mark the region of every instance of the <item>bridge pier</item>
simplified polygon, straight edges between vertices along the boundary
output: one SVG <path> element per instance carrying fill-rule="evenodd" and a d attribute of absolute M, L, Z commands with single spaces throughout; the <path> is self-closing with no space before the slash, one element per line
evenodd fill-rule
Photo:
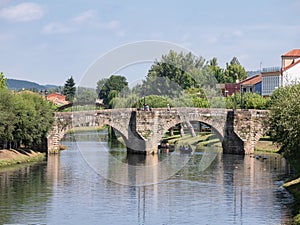
<path fill-rule="evenodd" d="M 224 131 L 224 137 L 222 142 L 223 152 L 225 154 L 234 154 L 243 155 L 254 154 L 255 145 L 259 140 L 266 132 L 268 129 L 268 125 L 266 119 L 268 116 L 268 111 L 259 110 L 249 110 L 245 111 L 241 110 L 234 111 L 228 111 L 227 116 L 226 123 Z"/>

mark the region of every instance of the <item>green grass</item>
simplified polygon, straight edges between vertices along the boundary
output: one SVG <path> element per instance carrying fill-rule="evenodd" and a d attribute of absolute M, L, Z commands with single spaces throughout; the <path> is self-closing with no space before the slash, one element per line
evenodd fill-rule
<path fill-rule="evenodd" d="M 280 146 L 277 145 L 271 141 L 260 140 L 255 146 L 255 151 L 266 152 L 274 153 L 278 153 L 280 149 Z"/>
<path fill-rule="evenodd" d="M 13 166 L 19 164 L 25 164 L 29 163 L 40 162 L 46 160 L 46 154 L 44 153 L 39 153 L 39 154 L 32 156 L 28 156 L 24 155 L 16 157 L 17 158 L 10 159 L 0 160 L 0 168 L 4 167 L 8 167 Z"/>
<path fill-rule="evenodd" d="M 220 140 L 217 138 L 216 138 L 215 134 L 211 134 L 210 132 L 201 132 L 203 133 L 199 133 L 196 135 L 198 136 L 192 137 L 189 135 L 183 136 L 185 137 L 180 137 L 180 135 L 175 135 L 172 137 L 164 138 L 163 141 L 168 141 L 168 142 L 171 146 L 176 144 L 185 145 L 196 145 L 197 147 L 197 149 L 201 149 L 201 147 L 206 146 L 212 146 L 212 145 L 216 146 L 220 146 Z"/>
<path fill-rule="evenodd" d="M 104 130 L 108 127 L 107 126 L 103 126 L 101 127 L 80 127 L 72 128 L 72 129 L 67 131 L 67 134 L 71 134 L 79 132 L 85 132 L 98 131 L 96 132 Z"/>

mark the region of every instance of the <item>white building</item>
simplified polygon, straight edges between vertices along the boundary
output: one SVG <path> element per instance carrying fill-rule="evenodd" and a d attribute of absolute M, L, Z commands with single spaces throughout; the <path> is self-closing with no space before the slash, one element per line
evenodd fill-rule
<path fill-rule="evenodd" d="M 281 58 L 282 63 L 281 68 L 279 67 L 264 68 L 261 73 L 262 75 L 262 96 L 270 96 L 275 89 L 279 87 L 283 87 L 289 85 L 297 83 L 300 83 L 300 49 L 294 49 L 282 55 Z"/>
<path fill-rule="evenodd" d="M 281 56 L 282 60 L 282 86 L 285 86 L 293 84 L 300 83 L 300 49 L 294 49 L 285 54 Z"/>

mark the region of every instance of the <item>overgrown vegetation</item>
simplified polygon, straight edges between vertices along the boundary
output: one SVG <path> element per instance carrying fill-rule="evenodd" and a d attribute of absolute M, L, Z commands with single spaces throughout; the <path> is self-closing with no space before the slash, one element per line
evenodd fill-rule
<path fill-rule="evenodd" d="M 300 103 L 299 99 L 300 93 L 300 85 L 295 85 L 289 86 L 275 90 L 271 96 L 270 103 L 271 116 L 270 125 L 271 126 L 270 130 L 271 138 L 281 145 L 280 150 L 283 154 L 288 160 L 295 169 L 298 178 L 300 173 L 300 107 Z M 296 179 L 285 184 L 285 187 L 294 195 L 295 199 L 295 203 L 294 208 L 297 214 L 294 218 L 293 224 L 300 224 L 300 183 L 299 179 Z"/>
<path fill-rule="evenodd" d="M 27 91 L 19 92 L 16 93 L 8 90 L 3 87 L 0 91 L 0 149 L 7 148 L 17 148 L 21 147 L 28 148 L 35 148 L 42 143 L 42 141 L 51 127 L 54 118 L 53 115 L 53 109 L 52 104 L 48 102 L 38 94 Z"/>

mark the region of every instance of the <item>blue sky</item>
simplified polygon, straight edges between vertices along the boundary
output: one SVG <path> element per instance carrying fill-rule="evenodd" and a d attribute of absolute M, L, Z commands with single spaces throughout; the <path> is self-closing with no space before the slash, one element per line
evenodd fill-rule
<path fill-rule="evenodd" d="M 181 1 L 161 0 L 143 1 L 139 0 L 113 1 L 105 0 L 25 1 L 0 0 L 0 70 L 9 78 L 23 79 L 37 82 L 41 84 L 52 84 L 63 85 L 67 78 L 72 75 L 78 83 L 87 69 L 98 57 L 119 46 L 136 41 L 151 40 L 165 41 L 177 44 L 191 50 L 194 54 L 202 56 L 206 59 L 217 57 L 220 66 L 225 68 L 225 63 L 231 60 L 232 56 L 237 56 L 242 65 L 248 70 L 258 70 L 261 62 L 263 67 L 280 66 L 280 56 L 291 49 L 300 47 L 300 16 L 299 12 L 300 0 L 260 0 L 244 1 L 238 0 L 216 1 Z M 125 74 L 130 82 L 137 79 L 134 69 L 128 69 Z M 110 74 L 102 74 L 99 70 L 99 78 Z M 140 76 L 144 76 L 146 72 L 139 72 Z"/>

